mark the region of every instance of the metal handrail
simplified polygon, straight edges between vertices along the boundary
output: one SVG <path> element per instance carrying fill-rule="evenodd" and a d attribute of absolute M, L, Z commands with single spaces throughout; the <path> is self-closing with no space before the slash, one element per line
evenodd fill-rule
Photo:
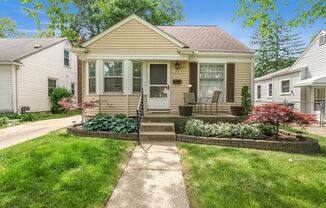
<path fill-rule="evenodd" d="M 138 104 L 136 111 L 136 116 L 137 126 L 138 140 L 138 144 L 140 144 L 140 130 L 142 118 L 144 115 L 144 100 L 143 87 L 141 90 L 141 93 Z"/>

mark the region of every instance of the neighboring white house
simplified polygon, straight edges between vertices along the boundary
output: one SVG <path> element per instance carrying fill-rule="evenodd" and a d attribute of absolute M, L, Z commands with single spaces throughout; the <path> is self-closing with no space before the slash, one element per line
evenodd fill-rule
<path fill-rule="evenodd" d="M 321 110 L 325 110 L 326 92 L 326 31 L 321 31 L 292 66 L 264 76 L 255 79 L 255 104 L 257 105 L 268 102 L 279 103 L 288 103 L 294 105 L 294 109 L 303 113 L 315 114 L 319 114 Z"/>
<path fill-rule="evenodd" d="M 77 58 L 75 54 L 69 52 L 72 46 L 66 38 L 23 38 L 21 39 L 0 39 L 0 112 L 20 112 L 22 107 L 28 106 L 32 112 L 43 111 L 50 111 L 49 95 L 55 87 L 65 87 L 70 90 L 77 96 Z"/>

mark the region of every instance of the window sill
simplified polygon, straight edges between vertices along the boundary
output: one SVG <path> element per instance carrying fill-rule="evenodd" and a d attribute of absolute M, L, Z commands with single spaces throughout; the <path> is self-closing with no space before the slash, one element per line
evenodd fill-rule
<path fill-rule="evenodd" d="M 285 93 L 280 93 L 281 96 L 291 95 L 291 92 L 287 92 Z"/>
<path fill-rule="evenodd" d="M 65 65 L 63 66 L 66 68 L 72 69 L 71 68 L 71 66 Z"/>

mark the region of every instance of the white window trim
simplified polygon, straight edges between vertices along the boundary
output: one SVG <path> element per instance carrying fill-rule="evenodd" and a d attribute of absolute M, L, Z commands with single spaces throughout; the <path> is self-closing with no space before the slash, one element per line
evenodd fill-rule
<path fill-rule="evenodd" d="M 256 101 L 261 101 L 262 99 L 262 85 L 260 84 L 258 85 L 256 85 Z M 260 87 L 260 98 L 258 98 L 258 87 Z"/>
<path fill-rule="evenodd" d="M 292 84 L 291 79 L 289 78 L 285 79 L 280 80 L 280 95 L 290 95 L 291 94 Z M 282 83 L 286 81 L 289 81 L 289 92 L 282 92 Z"/>
<path fill-rule="evenodd" d="M 273 82 L 269 82 L 268 84 L 267 82 L 267 90 L 268 88 L 267 94 L 267 98 L 271 99 L 273 96 Z M 272 85 L 272 95 L 269 95 L 269 93 L 270 87 L 269 89 L 270 85 Z"/>
<path fill-rule="evenodd" d="M 218 101 L 220 102 L 218 103 L 226 103 L 226 98 L 227 82 L 226 83 L 227 76 L 227 72 L 226 65 L 227 67 L 227 62 L 198 62 L 197 65 L 197 99 L 199 99 L 200 87 L 200 64 L 210 64 L 223 65 L 224 75 L 224 95 L 223 102 Z"/>
<path fill-rule="evenodd" d="M 88 60 L 86 63 L 86 95 L 98 95 L 98 72 L 97 68 L 98 68 L 97 60 Z M 89 93 L 89 64 L 91 63 L 95 63 L 95 74 L 96 72 L 95 76 L 96 82 L 95 80 L 96 84 L 96 89 L 95 93 Z"/>
<path fill-rule="evenodd" d="M 56 85 L 55 88 L 59 87 L 58 86 L 58 78 L 52 77 L 47 77 L 47 93 L 48 97 L 50 97 L 48 93 L 49 88 L 49 84 L 48 81 L 51 80 L 55 80 L 56 82 L 55 81 Z"/>
<path fill-rule="evenodd" d="M 64 67 L 69 68 L 71 68 L 71 55 L 69 51 L 70 50 L 64 49 L 64 59 L 63 63 Z M 65 62 L 65 52 L 68 52 L 69 57 L 68 61 L 69 59 L 69 65 L 66 65 Z"/>
<path fill-rule="evenodd" d="M 103 63 L 101 68 L 102 72 L 102 77 L 103 93 L 105 95 L 125 95 L 125 77 L 125 60 L 119 59 L 106 59 L 101 62 Z M 120 76 L 105 76 L 104 73 L 104 68 L 105 62 L 111 62 L 109 61 L 114 62 L 122 62 L 122 75 Z M 105 92 L 105 78 L 122 78 L 122 91 L 120 92 Z"/>
<path fill-rule="evenodd" d="M 74 85 L 74 92 L 73 96 L 75 97 L 77 93 L 76 88 L 76 83 L 75 82 L 71 82 L 70 89 L 71 87 L 71 94 L 72 92 L 72 85 Z"/>

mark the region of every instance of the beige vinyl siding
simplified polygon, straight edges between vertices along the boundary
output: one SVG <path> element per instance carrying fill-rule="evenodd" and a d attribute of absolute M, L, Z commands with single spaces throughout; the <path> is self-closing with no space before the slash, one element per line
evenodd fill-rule
<path fill-rule="evenodd" d="M 181 66 L 180 65 L 180 70 L 177 72 L 175 69 L 175 62 L 171 62 L 171 70 L 170 77 L 171 75 L 170 82 L 170 112 L 173 113 L 178 113 L 178 106 L 185 104 L 184 103 L 184 92 L 189 92 L 188 83 L 189 85 L 189 62 L 179 62 Z M 181 80 L 182 84 L 173 84 L 173 79 L 177 80 Z"/>
<path fill-rule="evenodd" d="M 89 54 L 109 54 L 122 54 L 143 53 L 151 54 L 155 53 L 166 54 L 176 54 L 178 46 L 173 43 L 160 35 L 141 23 L 134 19 L 133 19 L 101 38 L 96 41 L 88 46 Z"/>
<path fill-rule="evenodd" d="M 242 87 L 246 85 L 249 86 L 249 93 L 251 89 L 251 63 L 247 63 L 243 62 L 242 63 L 238 62 L 240 63 L 235 63 L 235 102 L 237 103 L 241 103 L 241 91 Z"/>

